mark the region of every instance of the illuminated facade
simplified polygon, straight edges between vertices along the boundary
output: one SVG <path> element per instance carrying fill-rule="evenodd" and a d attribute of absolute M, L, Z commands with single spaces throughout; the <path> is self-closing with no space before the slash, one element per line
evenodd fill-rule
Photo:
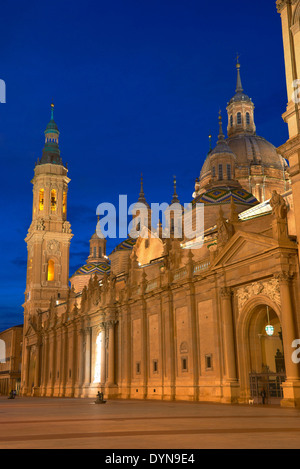
<path fill-rule="evenodd" d="M 224 135 L 221 115 L 219 119 L 219 136 L 217 144 L 208 154 L 195 187 L 192 204 L 205 203 L 205 237 L 203 246 L 197 250 L 195 242 L 174 238 L 164 239 L 159 228 L 156 238 L 123 241 L 106 259 L 105 241 L 94 234 L 90 242 L 90 255 L 86 264 L 71 277 L 72 289 L 68 288 L 69 245 L 72 235 L 67 219 L 67 169 L 61 161 L 58 148 L 58 130 L 52 117 L 47 129 L 44 155 L 35 170 L 34 187 L 33 222 L 26 239 L 28 246 L 28 263 L 25 314 L 22 390 L 24 395 L 92 397 L 102 390 L 107 398 L 126 398 L 231 402 L 248 402 L 250 398 L 259 401 L 261 390 L 266 389 L 269 402 L 290 406 L 300 405 L 300 366 L 292 360 L 293 341 L 300 337 L 300 302 L 298 246 L 300 219 L 300 208 L 296 201 L 298 179 L 297 166 L 299 131 L 298 107 L 291 104 L 286 120 L 291 126 L 291 140 L 277 152 L 274 146 L 256 134 L 253 102 L 244 92 L 238 63 L 236 92 L 228 105 L 228 139 Z M 285 29 L 292 10 L 297 19 L 300 8 L 300 0 L 277 2 L 283 18 L 284 41 L 291 40 Z M 143 184 L 138 202 L 146 202 Z M 292 189 L 288 165 L 283 156 L 291 161 Z M 173 201 L 180 204 L 175 185 Z"/>

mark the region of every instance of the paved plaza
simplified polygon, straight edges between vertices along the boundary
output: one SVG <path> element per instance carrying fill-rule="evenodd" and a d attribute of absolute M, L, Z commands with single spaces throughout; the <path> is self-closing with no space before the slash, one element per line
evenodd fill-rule
<path fill-rule="evenodd" d="M 0 400 L 0 449 L 25 448 L 36 448 L 51 449 L 56 448 L 133 449 L 180 449 L 245 448 L 300 448 L 300 411 L 293 409 L 283 409 L 279 407 L 245 406 L 179 402 L 145 401 L 125 401 L 119 400 L 109 401 L 104 405 L 95 405 L 92 399 L 17 398 L 11 401 L 1 395 Z"/>

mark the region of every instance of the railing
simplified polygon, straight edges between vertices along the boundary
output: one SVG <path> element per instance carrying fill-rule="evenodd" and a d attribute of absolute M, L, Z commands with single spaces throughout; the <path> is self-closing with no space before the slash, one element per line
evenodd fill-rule
<path fill-rule="evenodd" d="M 174 276 L 174 280 L 176 281 L 181 279 L 187 276 L 187 268 L 185 267 L 181 269 L 176 272 L 175 272 Z"/>
<path fill-rule="evenodd" d="M 210 260 L 208 259 L 204 261 L 201 261 L 195 264 L 194 269 L 194 274 L 197 274 L 207 270 L 210 268 Z"/>

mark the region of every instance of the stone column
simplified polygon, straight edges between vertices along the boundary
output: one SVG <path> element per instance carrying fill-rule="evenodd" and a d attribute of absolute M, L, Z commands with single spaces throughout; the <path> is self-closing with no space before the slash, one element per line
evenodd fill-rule
<path fill-rule="evenodd" d="M 108 350 L 108 372 L 107 385 L 114 385 L 115 383 L 115 322 L 111 320 L 108 324 L 109 339 Z"/>
<path fill-rule="evenodd" d="M 101 336 L 101 383 L 104 387 L 106 380 L 106 332 L 105 323 L 102 327 Z"/>
<path fill-rule="evenodd" d="M 59 396 L 59 397 L 63 397 L 65 394 L 66 379 L 67 357 L 67 330 L 65 326 L 62 326 L 61 331 L 61 344 L 60 352 L 61 350 L 60 364 L 60 368 L 61 370 L 60 375 Z"/>
<path fill-rule="evenodd" d="M 42 396 L 46 396 L 47 391 L 48 377 L 48 368 L 49 352 L 48 354 L 49 348 L 49 337 L 47 332 L 44 336 L 43 356 L 43 367 L 42 371 L 43 377 Z"/>
<path fill-rule="evenodd" d="M 89 387 L 91 382 L 91 329 L 92 328 L 88 327 L 85 330 L 85 368 L 84 383 L 85 387 Z"/>
<path fill-rule="evenodd" d="M 38 339 L 38 341 L 36 345 L 36 361 L 35 365 L 34 384 L 34 394 L 35 396 L 39 396 L 40 394 L 40 339 Z"/>
<path fill-rule="evenodd" d="M 232 291 L 228 288 L 221 288 L 221 309 L 223 344 L 223 350 L 226 372 L 226 385 L 224 389 L 224 402 L 232 402 L 236 401 L 238 396 L 237 383 L 237 374 L 235 350 L 234 332 L 233 323 L 232 298 Z"/>
<path fill-rule="evenodd" d="M 84 367 L 83 346 L 83 333 L 84 333 L 83 329 L 79 329 L 77 333 L 78 351 L 78 370 L 77 383 L 76 396 L 79 398 L 82 392 L 83 379 Z"/>
<path fill-rule="evenodd" d="M 23 393 L 24 395 L 28 394 L 28 387 L 29 375 L 30 357 L 30 346 L 26 344 L 25 348 L 24 367 L 24 380 L 23 378 L 24 384 Z"/>
<path fill-rule="evenodd" d="M 291 295 L 292 281 L 293 276 L 286 272 L 283 272 L 274 276 L 279 280 L 281 299 L 281 307 L 282 311 L 281 318 L 282 331 L 284 351 L 287 381 L 283 384 L 284 398 L 282 402 L 281 401 L 282 406 L 294 407 L 300 405 L 300 364 L 293 363 L 292 355 L 295 350 L 292 346 L 293 341 L 299 338 L 297 332 Z"/>

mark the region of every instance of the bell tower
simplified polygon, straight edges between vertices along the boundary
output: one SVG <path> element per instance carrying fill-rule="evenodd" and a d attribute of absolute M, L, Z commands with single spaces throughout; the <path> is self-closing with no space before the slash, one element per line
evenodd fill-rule
<path fill-rule="evenodd" d="M 45 131 L 45 143 L 41 160 L 37 161 L 32 182 L 33 186 L 33 198 L 32 221 L 26 239 L 28 253 L 27 270 L 27 277 L 24 308 L 24 325 L 26 330 L 29 318 L 36 318 L 38 311 L 48 310 L 50 299 L 63 300 L 67 298 L 69 287 L 69 254 L 70 242 L 72 237 L 71 226 L 67 219 L 67 197 L 69 180 L 67 165 L 63 164 L 60 154 L 59 145 L 59 131 L 54 119 L 54 105 L 51 104 L 51 119 Z"/>

